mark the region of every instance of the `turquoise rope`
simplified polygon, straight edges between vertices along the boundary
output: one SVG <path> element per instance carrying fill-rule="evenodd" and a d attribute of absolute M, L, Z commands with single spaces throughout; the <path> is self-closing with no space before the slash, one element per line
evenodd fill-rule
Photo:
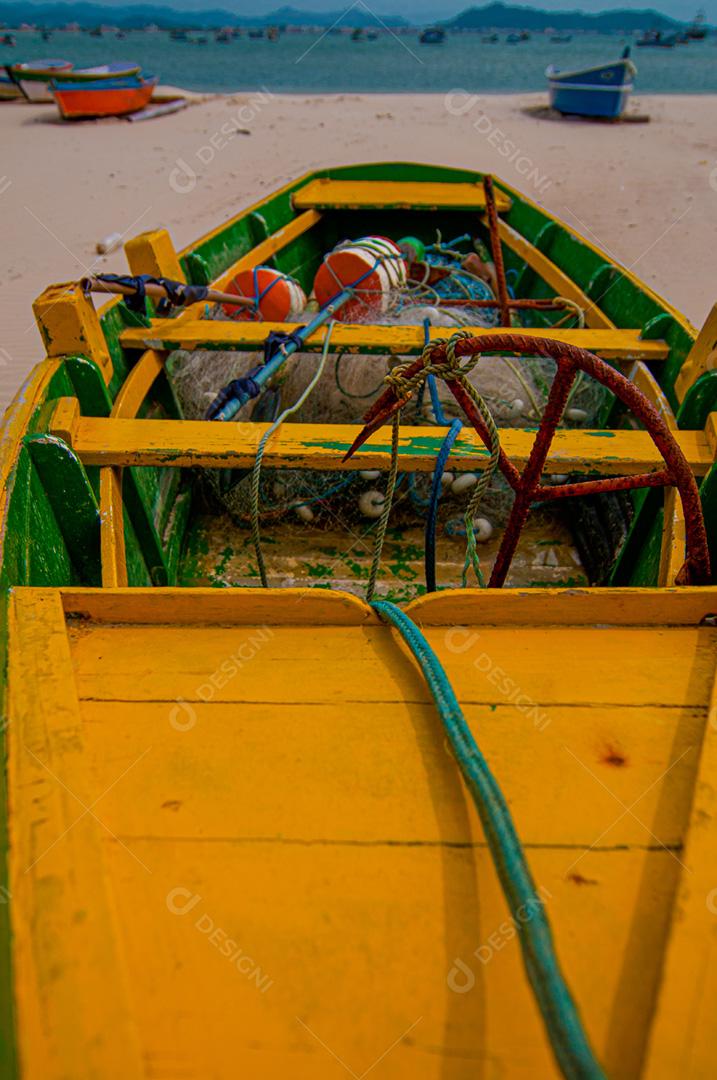
<path fill-rule="evenodd" d="M 479 814 L 493 860 L 517 930 L 527 974 L 541 1012 L 554 1054 L 563 1075 L 570 1080 L 605 1080 L 604 1074 L 591 1049 L 577 1009 L 558 963 L 550 927 L 504 797 L 469 729 L 445 671 L 419 627 L 399 608 L 391 602 L 378 600 L 371 605 L 378 615 L 397 629 L 420 665 L 464 778 Z"/>

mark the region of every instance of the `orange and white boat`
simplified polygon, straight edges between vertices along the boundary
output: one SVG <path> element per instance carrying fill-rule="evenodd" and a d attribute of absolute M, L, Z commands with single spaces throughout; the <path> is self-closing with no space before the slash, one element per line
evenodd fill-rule
<path fill-rule="evenodd" d="M 158 81 L 157 76 L 144 76 L 137 74 L 111 79 L 106 78 L 82 82 L 57 80 L 51 85 L 61 116 L 65 119 L 81 119 L 128 115 L 139 111 L 149 103 Z"/>

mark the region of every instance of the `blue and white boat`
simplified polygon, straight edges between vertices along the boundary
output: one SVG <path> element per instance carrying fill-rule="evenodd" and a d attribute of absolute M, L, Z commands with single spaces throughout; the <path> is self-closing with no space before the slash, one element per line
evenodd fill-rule
<path fill-rule="evenodd" d="M 629 57 L 629 49 L 626 49 L 621 59 L 612 63 L 579 70 L 562 71 L 551 65 L 546 71 L 549 87 L 550 106 L 559 113 L 592 117 L 617 118 L 623 113 L 633 86 L 633 79 L 638 71 Z"/>

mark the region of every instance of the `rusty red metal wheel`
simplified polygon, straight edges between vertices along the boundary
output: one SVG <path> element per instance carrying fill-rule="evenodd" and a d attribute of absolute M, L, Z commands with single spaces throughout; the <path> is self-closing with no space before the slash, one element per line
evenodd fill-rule
<path fill-rule="evenodd" d="M 674 486 L 679 493 L 685 517 L 686 559 L 676 579 L 679 585 L 701 585 L 710 583 L 711 573 L 707 537 L 697 484 L 682 450 L 665 422 L 645 395 L 628 379 L 594 354 L 577 346 L 548 339 L 496 332 L 479 338 L 463 337 L 455 339 L 455 357 L 462 358 L 479 354 L 504 353 L 537 355 L 553 359 L 558 366 L 526 466 L 521 474 L 501 450 L 499 468 L 515 493 L 515 499 L 490 578 L 489 587 L 500 587 L 504 584 L 523 528 L 533 503 L 563 498 L 651 487 Z M 572 384 L 580 370 L 607 388 L 639 419 L 663 458 L 665 468 L 656 472 L 610 477 L 554 486 L 542 486 L 540 481 L 556 429 L 561 419 Z M 450 378 L 448 372 L 444 380 L 485 445 L 490 449 L 490 439 L 484 422 L 473 401 L 460 382 Z M 354 446 L 405 402 L 390 387 L 373 406 L 365 417 L 367 425 Z M 432 365 L 446 359 L 446 345 L 440 344 L 429 354 Z M 425 366 L 423 356 L 402 373 L 408 380 Z"/>

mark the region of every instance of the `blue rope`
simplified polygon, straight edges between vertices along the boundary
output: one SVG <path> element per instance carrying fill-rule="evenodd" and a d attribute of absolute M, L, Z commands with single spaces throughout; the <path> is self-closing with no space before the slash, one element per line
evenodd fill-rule
<path fill-rule="evenodd" d="M 436 533 L 439 501 L 442 493 L 442 479 L 451 450 L 463 426 L 459 418 L 450 422 L 444 414 L 438 392 L 437 382 L 434 375 L 429 374 L 427 379 L 434 415 L 438 425 L 449 426 L 449 430 L 442 444 L 438 455 L 434 472 L 424 535 L 424 557 L 426 588 L 428 592 L 436 591 Z M 424 344 L 428 345 L 430 341 L 430 321 L 427 317 L 424 321 Z"/>
<path fill-rule="evenodd" d="M 505 799 L 469 729 L 445 671 L 419 627 L 397 606 L 387 601 L 374 601 L 371 605 L 381 618 L 393 625 L 411 650 L 423 673 L 480 818 L 493 861 L 516 928 L 528 977 L 539 1006 L 553 1051 L 563 1076 L 571 1080 L 605 1080 L 604 1074 L 591 1049 L 578 1012 L 558 963 L 550 927 L 530 872 Z"/>

